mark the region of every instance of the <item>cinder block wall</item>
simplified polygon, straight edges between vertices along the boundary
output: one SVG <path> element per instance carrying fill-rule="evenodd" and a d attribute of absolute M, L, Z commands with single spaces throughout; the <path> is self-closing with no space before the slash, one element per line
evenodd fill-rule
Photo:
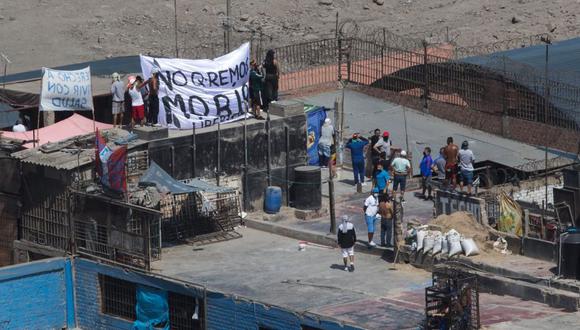
<path fill-rule="evenodd" d="M 69 326 L 74 328 L 74 307 L 72 295 L 72 291 L 67 291 L 67 282 L 72 283 L 70 261 L 60 258 L 37 261 L 25 264 L 0 268 L 0 329 L 59 329 L 67 327 L 67 313 Z"/>

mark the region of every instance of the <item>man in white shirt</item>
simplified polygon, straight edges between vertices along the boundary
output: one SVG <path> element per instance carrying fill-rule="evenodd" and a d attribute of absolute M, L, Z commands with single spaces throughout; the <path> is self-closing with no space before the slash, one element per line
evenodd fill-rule
<path fill-rule="evenodd" d="M 401 197 L 400 201 L 404 203 L 404 195 L 406 187 L 406 179 L 408 175 L 411 168 L 410 162 L 406 157 L 406 151 L 402 150 L 399 156 L 394 159 L 391 164 L 392 175 L 393 179 L 393 200 L 396 200 L 397 191 L 400 185 L 401 193 Z"/>
<path fill-rule="evenodd" d="M 467 184 L 467 191 L 470 196 L 472 191 L 473 175 L 474 169 L 473 165 L 475 160 L 473 152 L 469 148 L 468 141 L 463 141 L 459 155 L 460 167 L 461 175 L 460 190 L 463 191 L 463 186 Z"/>
<path fill-rule="evenodd" d="M 369 248 L 376 246 L 377 245 L 373 242 L 374 230 L 374 225 L 378 211 L 378 204 L 379 206 L 378 195 L 379 193 L 378 188 L 374 188 L 372 191 L 370 196 L 366 199 L 364 203 L 365 221 L 367 225 L 368 233 L 368 242 Z"/>

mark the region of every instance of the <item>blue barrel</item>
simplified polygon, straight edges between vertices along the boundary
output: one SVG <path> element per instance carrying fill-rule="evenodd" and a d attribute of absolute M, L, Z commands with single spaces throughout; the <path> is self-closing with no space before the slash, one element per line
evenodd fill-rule
<path fill-rule="evenodd" d="M 280 187 L 270 186 L 265 189 L 264 209 L 265 213 L 274 214 L 278 213 L 281 207 L 282 203 L 282 191 Z"/>

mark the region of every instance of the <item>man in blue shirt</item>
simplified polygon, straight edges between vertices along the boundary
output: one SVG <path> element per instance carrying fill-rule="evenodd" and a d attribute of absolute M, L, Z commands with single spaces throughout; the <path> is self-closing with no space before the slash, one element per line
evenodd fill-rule
<path fill-rule="evenodd" d="M 379 195 L 382 196 L 386 196 L 388 192 L 388 181 L 390 180 L 390 176 L 388 172 L 383 169 L 383 165 L 379 162 L 377 165 L 377 170 L 375 175 L 373 184 L 373 188 L 377 188 L 379 191 Z"/>
<path fill-rule="evenodd" d="M 364 155 L 364 149 L 366 145 L 368 145 L 369 141 L 363 137 L 361 137 L 359 133 L 354 133 L 351 139 L 347 142 L 346 147 L 351 150 L 351 155 L 352 163 L 354 178 L 355 185 L 359 184 L 364 185 L 365 164 Z"/>
<path fill-rule="evenodd" d="M 431 155 L 431 147 L 426 147 L 423 153 L 423 157 L 420 164 L 420 169 L 422 180 L 422 197 L 426 200 L 432 199 L 432 169 L 434 164 Z M 426 190 L 428 193 L 427 197 L 425 194 Z"/>

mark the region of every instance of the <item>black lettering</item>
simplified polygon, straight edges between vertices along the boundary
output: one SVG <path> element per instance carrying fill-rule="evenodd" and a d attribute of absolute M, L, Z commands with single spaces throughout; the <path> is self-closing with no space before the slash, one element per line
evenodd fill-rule
<path fill-rule="evenodd" d="M 227 114 L 231 114 L 232 112 L 230 108 L 230 102 L 227 96 L 220 94 L 214 96 L 214 100 L 216 107 L 216 115 L 219 116 L 221 115 L 221 112 L 226 112 Z M 220 102 L 220 99 L 225 100 L 225 104 L 222 105 Z"/>
<path fill-rule="evenodd" d="M 199 86 L 206 87 L 203 82 L 204 80 L 203 76 L 201 73 L 197 72 L 192 72 L 191 77 L 193 86 Z"/>
<path fill-rule="evenodd" d="M 229 68 L 230 80 L 232 87 L 236 85 L 238 79 L 239 81 L 240 77 L 240 74 L 238 65 L 236 65 L 234 70 L 231 69 L 233 68 Z"/>
<path fill-rule="evenodd" d="M 212 84 L 216 87 L 220 87 L 217 83 L 218 75 L 216 73 L 212 72 L 208 72 L 207 75 L 208 75 L 209 83 L 209 87 L 213 86 L 212 85 Z"/>
<path fill-rule="evenodd" d="M 211 124 L 216 124 L 220 119 L 220 117 L 216 117 L 218 118 L 213 119 L 213 123 Z"/>
<path fill-rule="evenodd" d="M 172 122 L 172 106 L 177 107 L 179 107 L 188 119 L 189 117 L 189 113 L 187 113 L 183 99 L 181 95 L 180 94 L 176 94 L 174 99 L 173 100 L 168 96 L 164 96 L 162 99 L 162 103 L 163 103 L 166 115 L 167 124 L 171 124 Z"/>
<path fill-rule="evenodd" d="M 212 125 L 212 121 L 210 120 L 205 120 L 204 122 L 204 126 L 202 127 L 207 127 Z"/>
<path fill-rule="evenodd" d="M 174 84 L 178 86 L 183 86 L 187 85 L 187 79 L 185 75 L 182 71 L 177 71 L 175 72 L 174 72 L 172 77 L 173 81 Z M 178 74 L 181 76 L 183 81 L 181 83 L 176 79 L 176 75 L 178 75 Z"/>
<path fill-rule="evenodd" d="M 240 65 L 240 78 L 244 78 L 248 73 L 248 64 L 245 62 L 241 62 Z"/>
<path fill-rule="evenodd" d="M 178 116 L 173 115 L 173 125 L 178 129 L 182 128 L 181 127 L 181 124 L 179 118 L 176 117 Z"/>
<path fill-rule="evenodd" d="M 243 105 L 244 103 L 241 96 L 240 95 L 239 91 L 236 88 L 235 93 L 238 105 L 238 113 L 243 113 L 244 111 L 244 107 Z"/>
<path fill-rule="evenodd" d="M 162 73 L 158 75 L 160 79 L 165 85 L 170 90 L 168 91 L 173 91 L 173 86 L 171 78 L 171 74 L 170 71 L 166 71 L 166 75 L 165 77 Z"/>
<path fill-rule="evenodd" d="M 228 76 L 226 75 L 228 72 L 228 70 L 222 70 L 218 72 L 219 76 L 220 87 L 221 86 L 226 86 L 224 85 L 228 84 Z"/>
<path fill-rule="evenodd" d="M 208 104 L 200 97 L 196 95 L 192 95 L 189 99 L 189 110 L 192 114 L 197 115 L 199 114 L 195 111 L 195 109 L 193 101 L 196 100 L 204 107 L 203 116 L 207 116 L 208 115 L 210 110 Z"/>

